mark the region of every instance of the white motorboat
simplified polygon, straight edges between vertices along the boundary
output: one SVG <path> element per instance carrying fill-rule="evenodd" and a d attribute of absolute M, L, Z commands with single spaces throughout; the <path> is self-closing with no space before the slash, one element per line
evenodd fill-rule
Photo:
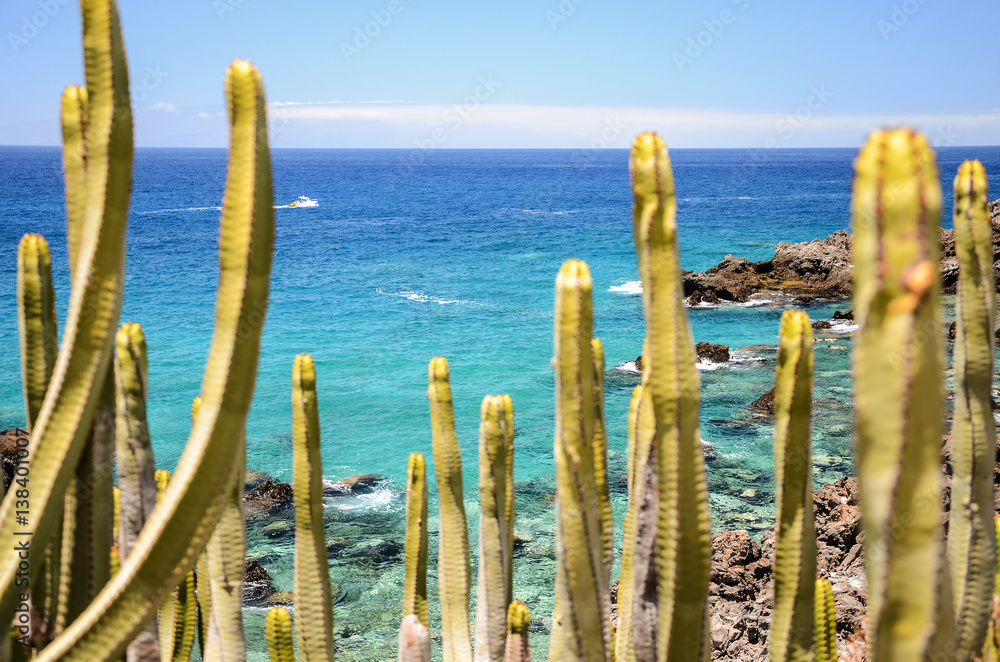
<path fill-rule="evenodd" d="M 287 205 L 287 207 L 318 207 L 318 200 L 311 199 L 306 196 L 299 196 L 297 200 L 294 201 Z"/>

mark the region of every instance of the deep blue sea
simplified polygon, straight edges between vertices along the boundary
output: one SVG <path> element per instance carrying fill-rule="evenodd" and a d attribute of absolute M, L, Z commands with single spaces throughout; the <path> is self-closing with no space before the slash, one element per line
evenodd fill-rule
<path fill-rule="evenodd" d="M 643 323 L 632 235 L 627 150 L 436 150 L 414 167 L 408 150 L 274 150 L 273 163 L 277 205 L 307 194 L 319 207 L 276 209 L 278 233 L 255 397 L 247 425 L 248 467 L 290 481 L 290 370 L 296 353 L 311 352 L 317 363 L 325 476 L 332 481 L 355 473 L 378 473 L 387 478 L 372 494 L 328 500 L 327 512 L 339 660 L 384 660 L 394 656 L 403 574 L 401 560 L 370 554 L 375 545 L 402 541 L 406 460 L 410 451 L 431 452 L 425 372 L 429 358 L 443 354 L 450 362 L 473 545 L 478 524 L 477 457 L 479 403 L 485 394 L 511 393 L 516 410 L 515 471 L 518 487 L 518 534 L 524 542 L 515 559 L 515 594 L 532 609 L 534 653 L 544 659 L 551 613 L 554 570 L 552 450 L 553 421 L 552 332 L 553 285 L 560 263 L 571 257 L 588 261 L 594 280 L 595 335 L 603 339 L 608 363 L 606 404 L 616 525 L 620 532 L 623 515 L 627 404 L 638 376 L 621 367 L 641 352 Z M 141 322 L 149 344 L 151 429 L 158 466 L 173 469 L 187 440 L 191 399 L 197 394 L 211 337 L 217 268 L 217 233 L 226 164 L 224 149 L 141 149 L 136 152 L 123 321 Z M 755 260 L 770 257 L 777 242 L 813 240 L 848 227 L 853 149 L 677 150 L 673 152 L 683 266 L 701 271 L 729 253 Z M 708 467 L 714 525 L 760 530 L 772 525 L 771 422 L 748 413 L 745 406 L 772 386 L 778 320 L 788 302 L 759 300 L 751 304 L 688 309 L 695 339 L 730 345 L 739 361 L 702 371 L 702 436 L 715 450 Z M 15 252 L 22 233 L 39 231 L 51 242 L 60 321 L 65 318 L 68 281 L 60 152 L 54 148 L 0 147 L 0 311 L 0 428 L 23 425 L 15 294 Z M 835 343 L 817 344 L 814 437 L 817 483 L 837 478 L 851 469 L 849 328 L 842 327 Z M 249 520 L 249 552 L 271 573 L 277 590 L 292 589 L 292 535 L 287 512 Z M 1000 191 L 1000 147 L 950 147 L 939 152 L 946 226 L 950 226 L 951 180 L 961 160 L 977 157 L 985 163 L 994 191 Z M 263 606 L 249 606 L 246 619 L 252 659 L 263 659 Z M 850 302 L 817 302 L 805 307 L 814 319 L 827 318 Z M 432 557 L 436 556 L 436 500 L 431 503 Z"/>

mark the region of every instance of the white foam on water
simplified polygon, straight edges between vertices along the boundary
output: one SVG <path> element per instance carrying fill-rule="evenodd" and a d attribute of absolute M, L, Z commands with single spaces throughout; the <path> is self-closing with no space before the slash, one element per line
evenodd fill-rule
<path fill-rule="evenodd" d="M 726 365 L 726 363 L 718 363 L 705 359 L 699 358 L 696 364 L 696 369 L 704 371 L 713 371 L 718 369 Z"/>
<path fill-rule="evenodd" d="M 628 361 L 612 369 L 622 373 L 633 374 L 641 374 L 641 372 L 636 366 L 635 361 Z"/>
<path fill-rule="evenodd" d="M 387 487 L 383 487 L 368 493 L 353 496 L 328 498 L 324 500 L 324 505 L 343 511 L 366 511 L 370 510 L 386 512 L 394 510 L 396 505 L 393 491 Z"/>
<path fill-rule="evenodd" d="M 401 297 L 412 301 L 424 303 L 451 304 L 467 304 L 471 302 L 464 300 L 448 300 L 436 298 L 422 293 L 405 290 L 393 293 L 384 291 L 382 288 L 376 288 L 376 293 L 382 295 Z"/>
<path fill-rule="evenodd" d="M 756 307 L 768 305 L 775 303 L 774 299 L 765 299 L 751 299 L 747 301 L 736 304 L 737 306 L 742 307 Z"/>
<path fill-rule="evenodd" d="M 641 281 L 630 281 L 620 285 L 614 285 L 609 287 L 609 291 L 614 292 L 619 292 L 631 295 L 642 295 L 643 289 Z"/>
<path fill-rule="evenodd" d="M 833 333 L 852 333 L 860 329 L 860 325 L 849 322 L 836 321 L 836 322 L 831 321 L 831 328 L 826 331 Z"/>
<path fill-rule="evenodd" d="M 214 210 L 219 211 L 223 208 L 220 206 L 209 206 L 207 207 L 194 207 L 158 210 L 141 212 L 135 212 L 139 215 L 146 215 L 166 213 L 171 213 L 193 211 L 197 211 Z"/>

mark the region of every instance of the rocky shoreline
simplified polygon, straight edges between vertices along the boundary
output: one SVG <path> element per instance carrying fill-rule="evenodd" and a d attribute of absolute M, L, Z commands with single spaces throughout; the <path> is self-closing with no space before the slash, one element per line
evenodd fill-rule
<path fill-rule="evenodd" d="M 828 299 L 848 298 L 851 294 L 851 255 L 852 237 L 847 231 L 840 230 L 823 239 L 799 243 L 779 242 L 772 258 L 755 262 L 728 254 L 718 265 L 701 272 L 682 271 L 684 294 L 689 305 L 706 304 L 717 304 L 723 301 L 738 302 L 748 301 L 752 295 L 765 292 L 778 292 L 795 297 L 799 302 L 808 303 L 817 298 Z M 953 230 L 939 229 L 941 251 L 940 265 L 942 286 L 946 293 L 955 293 L 958 276 L 958 261 Z M 994 272 L 1000 272 L 1000 199 L 990 202 Z"/>

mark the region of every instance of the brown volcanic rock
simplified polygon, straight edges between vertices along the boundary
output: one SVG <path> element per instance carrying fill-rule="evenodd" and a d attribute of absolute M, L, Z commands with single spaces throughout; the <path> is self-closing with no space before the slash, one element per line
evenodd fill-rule
<path fill-rule="evenodd" d="M 730 359 L 730 348 L 725 345 L 706 342 L 698 342 L 695 347 L 696 353 L 698 357 L 705 359 L 714 363 L 727 363 Z"/>
<path fill-rule="evenodd" d="M 756 412 L 768 415 L 774 415 L 775 411 L 775 405 L 774 401 L 775 395 L 775 388 L 773 387 L 748 406 Z"/>
<path fill-rule="evenodd" d="M 28 430 L 19 428 L 13 428 L 0 431 L 0 463 L 2 463 L 2 471 L 3 483 L 5 490 L 9 487 L 12 482 L 14 476 L 14 472 L 18 459 L 18 448 L 26 449 L 28 444 L 29 434 Z M 18 439 L 22 441 L 18 445 Z"/>
<path fill-rule="evenodd" d="M 244 503 L 254 509 L 268 509 L 291 503 L 294 498 L 293 488 L 290 484 L 266 480 L 244 494 Z"/>
<path fill-rule="evenodd" d="M 692 305 L 699 303 L 717 303 L 719 299 L 740 302 L 745 301 L 754 293 L 762 291 L 782 291 L 802 297 L 845 298 L 851 295 L 851 257 L 852 237 L 846 230 L 838 230 L 826 238 L 800 243 L 778 243 L 773 258 L 754 263 L 745 259 L 728 255 L 717 265 L 702 272 L 683 271 L 684 294 Z M 941 249 L 941 281 L 945 293 L 954 293 L 957 285 L 958 267 L 953 230 L 939 229 Z M 994 271 L 1000 292 L 1000 199 L 989 203 L 991 218 Z"/>
<path fill-rule="evenodd" d="M 767 642 L 773 603 L 773 581 L 774 533 L 766 532 L 758 544 L 744 530 L 719 532 L 711 538 L 712 562 L 710 581 L 712 659 L 753 662 L 767 660 Z M 825 485 L 814 493 L 814 509 L 816 525 L 819 575 L 829 577 L 833 587 L 838 618 L 838 639 L 843 643 L 859 628 L 865 613 L 867 595 L 861 548 L 860 512 L 858 508 L 856 479 L 844 477 L 836 483 Z"/>

